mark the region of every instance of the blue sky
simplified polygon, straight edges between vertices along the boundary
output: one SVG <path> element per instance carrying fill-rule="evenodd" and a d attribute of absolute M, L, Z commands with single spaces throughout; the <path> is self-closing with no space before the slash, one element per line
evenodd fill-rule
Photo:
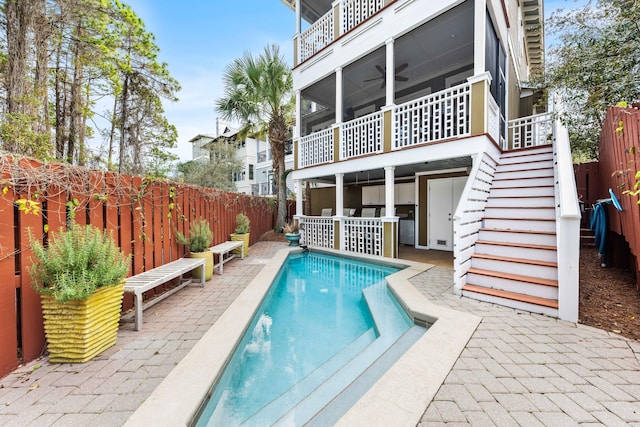
<path fill-rule="evenodd" d="M 172 76 L 180 82 L 182 89 L 178 94 L 179 101 L 175 103 L 164 102 L 167 118 L 178 129 L 178 147 L 174 152 L 184 161 L 191 159 L 191 145 L 188 141 L 199 133 L 215 133 L 216 113 L 214 109 L 214 101 L 223 95 L 222 76 L 227 65 L 247 51 L 258 55 L 267 44 L 278 44 L 287 63 L 292 64 L 293 50 L 292 38 L 295 32 L 295 13 L 279 0 L 233 0 L 229 1 L 209 0 L 125 0 L 144 21 L 148 30 L 156 36 L 156 42 L 160 49 L 159 61 L 167 62 Z M 585 4 L 586 0 L 545 0 L 545 17 L 558 8 L 571 9 Z"/>
<path fill-rule="evenodd" d="M 223 95 L 222 76 L 227 65 L 247 51 L 258 55 L 267 44 L 278 44 L 287 63 L 292 64 L 293 52 L 293 37 L 295 33 L 295 13 L 279 0 L 233 0 L 229 1 L 209 0 L 125 0 L 145 23 L 147 30 L 153 33 L 160 48 L 159 60 L 168 63 L 171 75 L 180 82 L 182 89 L 178 94 L 179 101 L 175 103 L 165 102 L 166 115 L 170 123 L 176 126 L 178 131 L 178 147 L 174 152 L 184 161 L 191 159 L 191 145 L 188 141 L 199 133 L 215 133 L 216 113 L 214 109 L 214 101 Z"/>

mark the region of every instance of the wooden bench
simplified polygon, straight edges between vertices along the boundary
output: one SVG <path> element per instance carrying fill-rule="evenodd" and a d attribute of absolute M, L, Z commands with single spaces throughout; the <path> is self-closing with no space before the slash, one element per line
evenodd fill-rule
<path fill-rule="evenodd" d="M 125 282 L 124 291 L 129 293 L 133 293 L 135 297 L 135 330 L 138 331 L 142 328 L 143 318 L 142 314 L 143 310 L 153 305 L 183 288 L 192 282 L 192 279 L 181 280 L 179 285 L 146 303 L 142 303 L 143 293 L 169 281 L 175 278 L 182 277 L 182 275 L 197 268 L 201 268 L 201 273 L 200 286 L 204 287 L 205 279 L 205 258 L 182 258 L 152 269 L 139 274 L 127 278 Z"/>
<path fill-rule="evenodd" d="M 217 264 L 214 264 L 214 268 L 218 268 L 220 276 L 223 274 L 223 264 L 234 258 L 237 254 L 231 254 L 231 251 L 237 248 L 240 248 L 241 254 L 241 259 L 244 259 L 244 242 L 240 241 L 228 241 L 209 248 L 212 253 L 219 256 L 219 260 Z"/>

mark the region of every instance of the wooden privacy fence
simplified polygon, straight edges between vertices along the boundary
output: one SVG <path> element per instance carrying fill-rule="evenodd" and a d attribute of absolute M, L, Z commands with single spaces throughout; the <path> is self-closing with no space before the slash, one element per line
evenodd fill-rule
<path fill-rule="evenodd" d="M 636 181 L 635 176 L 640 169 L 640 162 L 638 158 L 640 147 L 640 112 L 637 108 L 627 108 L 611 107 L 608 111 L 603 125 L 599 143 L 599 161 L 600 199 L 606 199 L 610 197 L 608 192 L 609 188 L 613 189 L 622 206 L 623 211 L 617 211 L 611 204 L 607 205 L 608 219 L 608 229 L 624 238 L 627 242 L 630 250 L 637 260 L 640 250 L 640 207 L 637 203 L 638 197 L 622 193 L 626 190 L 633 190 Z M 640 283 L 640 271 L 635 261 L 635 274 L 638 286 Z"/>
<path fill-rule="evenodd" d="M 250 244 L 255 243 L 263 233 L 274 227 L 274 211 L 271 201 L 263 198 L 208 189 L 172 182 L 91 170 L 63 164 L 43 163 L 30 159 L 0 155 L 0 378 L 21 363 L 32 360 L 44 352 L 45 342 L 39 296 L 33 289 L 28 270 L 31 260 L 29 233 L 46 242 L 50 231 L 57 231 L 71 222 L 96 225 L 111 232 L 123 251 L 132 256 L 131 274 L 136 274 L 184 256 L 188 249 L 176 242 L 175 231 L 186 232 L 194 219 L 201 217 L 209 221 L 214 237 L 213 245 L 229 240 L 229 234 L 234 231 L 236 214 L 244 212 L 251 220 Z M 129 295 L 125 295 L 124 310 L 132 307 L 132 301 Z"/>

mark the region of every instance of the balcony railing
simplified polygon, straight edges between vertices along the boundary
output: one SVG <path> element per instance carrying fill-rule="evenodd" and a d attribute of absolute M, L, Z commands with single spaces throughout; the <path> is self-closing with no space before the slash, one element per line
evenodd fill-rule
<path fill-rule="evenodd" d="M 341 34 L 344 34 L 361 23 L 380 10 L 381 10 L 384 5 L 384 0 L 343 0 L 340 2 L 341 18 Z"/>
<path fill-rule="evenodd" d="M 545 113 L 531 116 L 530 116 L 509 121 L 508 130 L 509 128 L 509 139 L 512 149 L 524 148 L 541 145 L 550 144 L 553 139 L 553 118 L 551 114 Z"/>
<path fill-rule="evenodd" d="M 317 21 L 312 24 L 308 29 L 301 33 L 300 38 L 300 62 L 304 61 L 331 43 L 334 38 L 334 25 L 333 8 L 328 13 L 323 16 Z"/>
<path fill-rule="evenodd" d="M 341 158 L 344 159 L 370 154 L 382 152 L 383 120 L 383 112 L 376 112 L 371 114 L 352 120 L 343 124 L 341 128 Z"/>
<path fill-rule="evenodd" d="M 299 36 L 299 52 L 300 64 L 333 42 L 337 35 L 334 26 L 334 10 L 333 6 L 328 12 L 315 22 Z M 339 9 L 340 34 L 344 34 L 366 20 L 384 7 L 384 0 L 341 0 L 339 3 Z"/>
<path fill-rule="evenodd" d="M 332 128 L 328 128 L 311 134 L 301 138 L 299 145 L 299 167 L 302 168 L 319 164 L 333 162 L 334 158 L 333 153 L 333 145 L 334 141 Z"/>
<path fill-rule="evenodd" d="M 268 160 L 270 160 L 269 152 L 267 151 L 259 151 L 257 157 L 257 161 L 258 163 L 265 162 Z"/>
<path fill-rule="evenodd" d="M 394 108 L 395 127 L 393 148 L 398 149 L 422 143 L 451 138 L 466 136 L 470 134 L 469 118 L 470 114 L 470 84 L 466 83 L 399 105 Z"/>

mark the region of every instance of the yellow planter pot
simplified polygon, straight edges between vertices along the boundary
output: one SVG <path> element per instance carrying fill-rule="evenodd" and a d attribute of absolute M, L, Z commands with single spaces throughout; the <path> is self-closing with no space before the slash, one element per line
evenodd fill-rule
<path fill-rule="evenodd" d="M 45 332 L 50 361 L 54 363 L 84 363 L 116 343 L 117 334 L 120 317 L 124 285 L 123 281 L 121 284 L 100 288 L 90 297 L 80 300 L 72 300 L 65 303 L 58 303 L 51 295 L 41 295 L 41 301 L 43 312 Z"/>
<path fill-rule="evenodd" d="M 249 245 L 250 233 L 240 234 L 232 233 L 230 236 L 231 241 L 240 241 L 244 242 L 244 255 L 246 256 L 248 255 Z M 234 255 L 235 254 L 239 254 L 241 253 L 240 248 L 238 248 L 233 250 Z"/>
<path fill-rule="evenodd" d="M 190 258 L 205 258 L 205 281 L 210 280 L 212 276 L 214 267 L 213 253 L 208 250 L 205 252 L 190 252 Z M 192 278 L 199 280 L 201 279 L 201 269 L 197 268 L 192 271 Z"/>

